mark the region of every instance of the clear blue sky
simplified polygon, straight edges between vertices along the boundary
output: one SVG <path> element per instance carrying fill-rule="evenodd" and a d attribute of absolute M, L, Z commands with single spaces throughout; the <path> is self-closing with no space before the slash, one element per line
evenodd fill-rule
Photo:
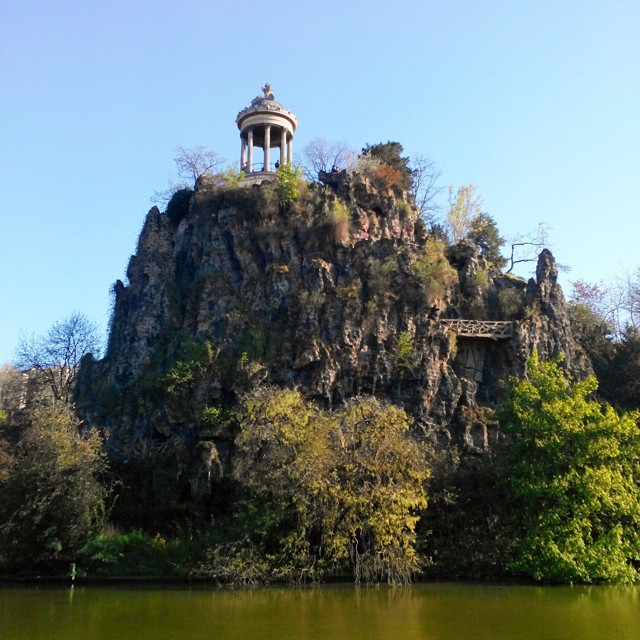
<path fill-rule="evenodd" d="M 78 309 L 105 327 L 109 313 L 111 284 L 123 275 L 153 193 L 167 186 L 175 146 L 209 145 L 231 161 L 239 160 L 239 140 L 234 118 L 269 80 L 278 99 L 300 118 L 293 152 L 315 137 L 348 141 L 355 147 L 390 139 L 402 142 L 408 154 L 424 152 L 442 166 L 442 185 L 476 183 L 504 234 L 529 230 L 542 220 L 552 226 L 552 247 L 560 261 L 573 267 L 565 279 L 603 280 L 623 270 L 640 266 L 637 246 L 640 235 L 640 15 L 639 0 L 587 1 L 358 1 L 323 2 L 189 1 L 0 0 L 0 219 L 2 298 L 0 317 L 0 362 L 11 360 L 20 331 L 41 333 L 54 321 Z"/>

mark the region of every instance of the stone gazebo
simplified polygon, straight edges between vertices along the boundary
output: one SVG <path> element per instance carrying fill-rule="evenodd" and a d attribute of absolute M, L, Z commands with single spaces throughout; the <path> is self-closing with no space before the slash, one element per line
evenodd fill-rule
<path fill-rule="evenodd" d="M 273 178 L 277 169 L 281 165 L 292 163 L 292 139 L 297 126 L 297 119 L 295 115 L 276 101 L 270 85 L 266 83 L 262 90 L 264 94 L 253 99 L 250 106 L 240 111 L 236 119 L 241 139 L 241 170 L 245 171 L 246 175 L 244 179 L 244 184 L 256 184 Z M 253 157 L 253 151 L 255 146 L 262 147 L 264 156 L 263 162 L 255 163 Z M 280 148 L 279 158 L 272 159 L 271 148 Z"/>

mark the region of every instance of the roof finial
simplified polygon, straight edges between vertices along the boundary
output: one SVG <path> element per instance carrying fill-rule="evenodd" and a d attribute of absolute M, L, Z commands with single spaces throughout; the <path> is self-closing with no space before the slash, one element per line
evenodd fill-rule
<path fill-rule="evenodd" d="M 271 86 L 268 82 L 260 89 L 263 91 L 265 99 L 274 99 L 274 95 L 271 88 Z"/>

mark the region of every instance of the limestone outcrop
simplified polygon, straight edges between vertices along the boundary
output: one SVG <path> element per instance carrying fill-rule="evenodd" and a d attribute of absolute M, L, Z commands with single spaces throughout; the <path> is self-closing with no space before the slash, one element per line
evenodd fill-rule
<path fill-rule="evenodd" d="M 102 361 L 84 360 L 77 401 L 86 421 L 105 429 L 113 452 L 130 457 L 132 451 L 158 451 L 179 461 L 179 477 L 191 484 L 192 494 L 203 495 L 211 477 L 224 473 L 232 448 L 232 438 L 211 428 L 211 415 L 232 408 L 241 393 L 259 383 L 295 387 L 324 406 L 336 406 L 352 396 L 370 394 L 405 407 L 415 420 L 415 430 L 426 438 L 455 443 L 466 453 L 475 454 L 488 450 L 497 432 L 489 410 L 501 398 L 501 380 L 523 374 L 527 358 L 535 348 L 544 359 L 564 353 L 564 365 L 575 376 L 585 375 L 589 366 L 572 336 L 553 256 L 546 250 L 540 256 L 535 278 L 528 282 L 499 273 L 470 243 L 444 248 L 425 228 L 406 195 L 357 175 L 344 173 L 325 175 L 327 184 L 309 184 L 291 204 L 283 200 L 275 183 L 239 188 L 222 187 L 202 177 L 182 215 L 171 218 L 154 207 L 149 212 L 127 272 L 127 284 L 117 281 L 107 354 Z M 447 318 L 514 321 L 513 338 L 504 340 L 455 336 L 441 320 Z"/>

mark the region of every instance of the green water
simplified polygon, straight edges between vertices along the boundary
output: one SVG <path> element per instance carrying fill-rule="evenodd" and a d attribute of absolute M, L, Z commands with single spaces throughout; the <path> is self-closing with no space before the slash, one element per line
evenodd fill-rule
<path fill-rule="evenodd" d="M 183 640 L 215 639 L 284 640 L 324 639 L 328 640 L 427 639 L 439 640 L 482 639 L 613 640 L 640 639 L 640 587 L 564 587 L 490 586 L 447 584 L 429 584 L 394 590 L 384 587 L 359 589 L 352 586 L 330 586 L 304 589 L 282 588 L 236 591 L 207 589 L 82 587 L 66 588 L 0 588 L 0 639 L 5 640 Z"/>

